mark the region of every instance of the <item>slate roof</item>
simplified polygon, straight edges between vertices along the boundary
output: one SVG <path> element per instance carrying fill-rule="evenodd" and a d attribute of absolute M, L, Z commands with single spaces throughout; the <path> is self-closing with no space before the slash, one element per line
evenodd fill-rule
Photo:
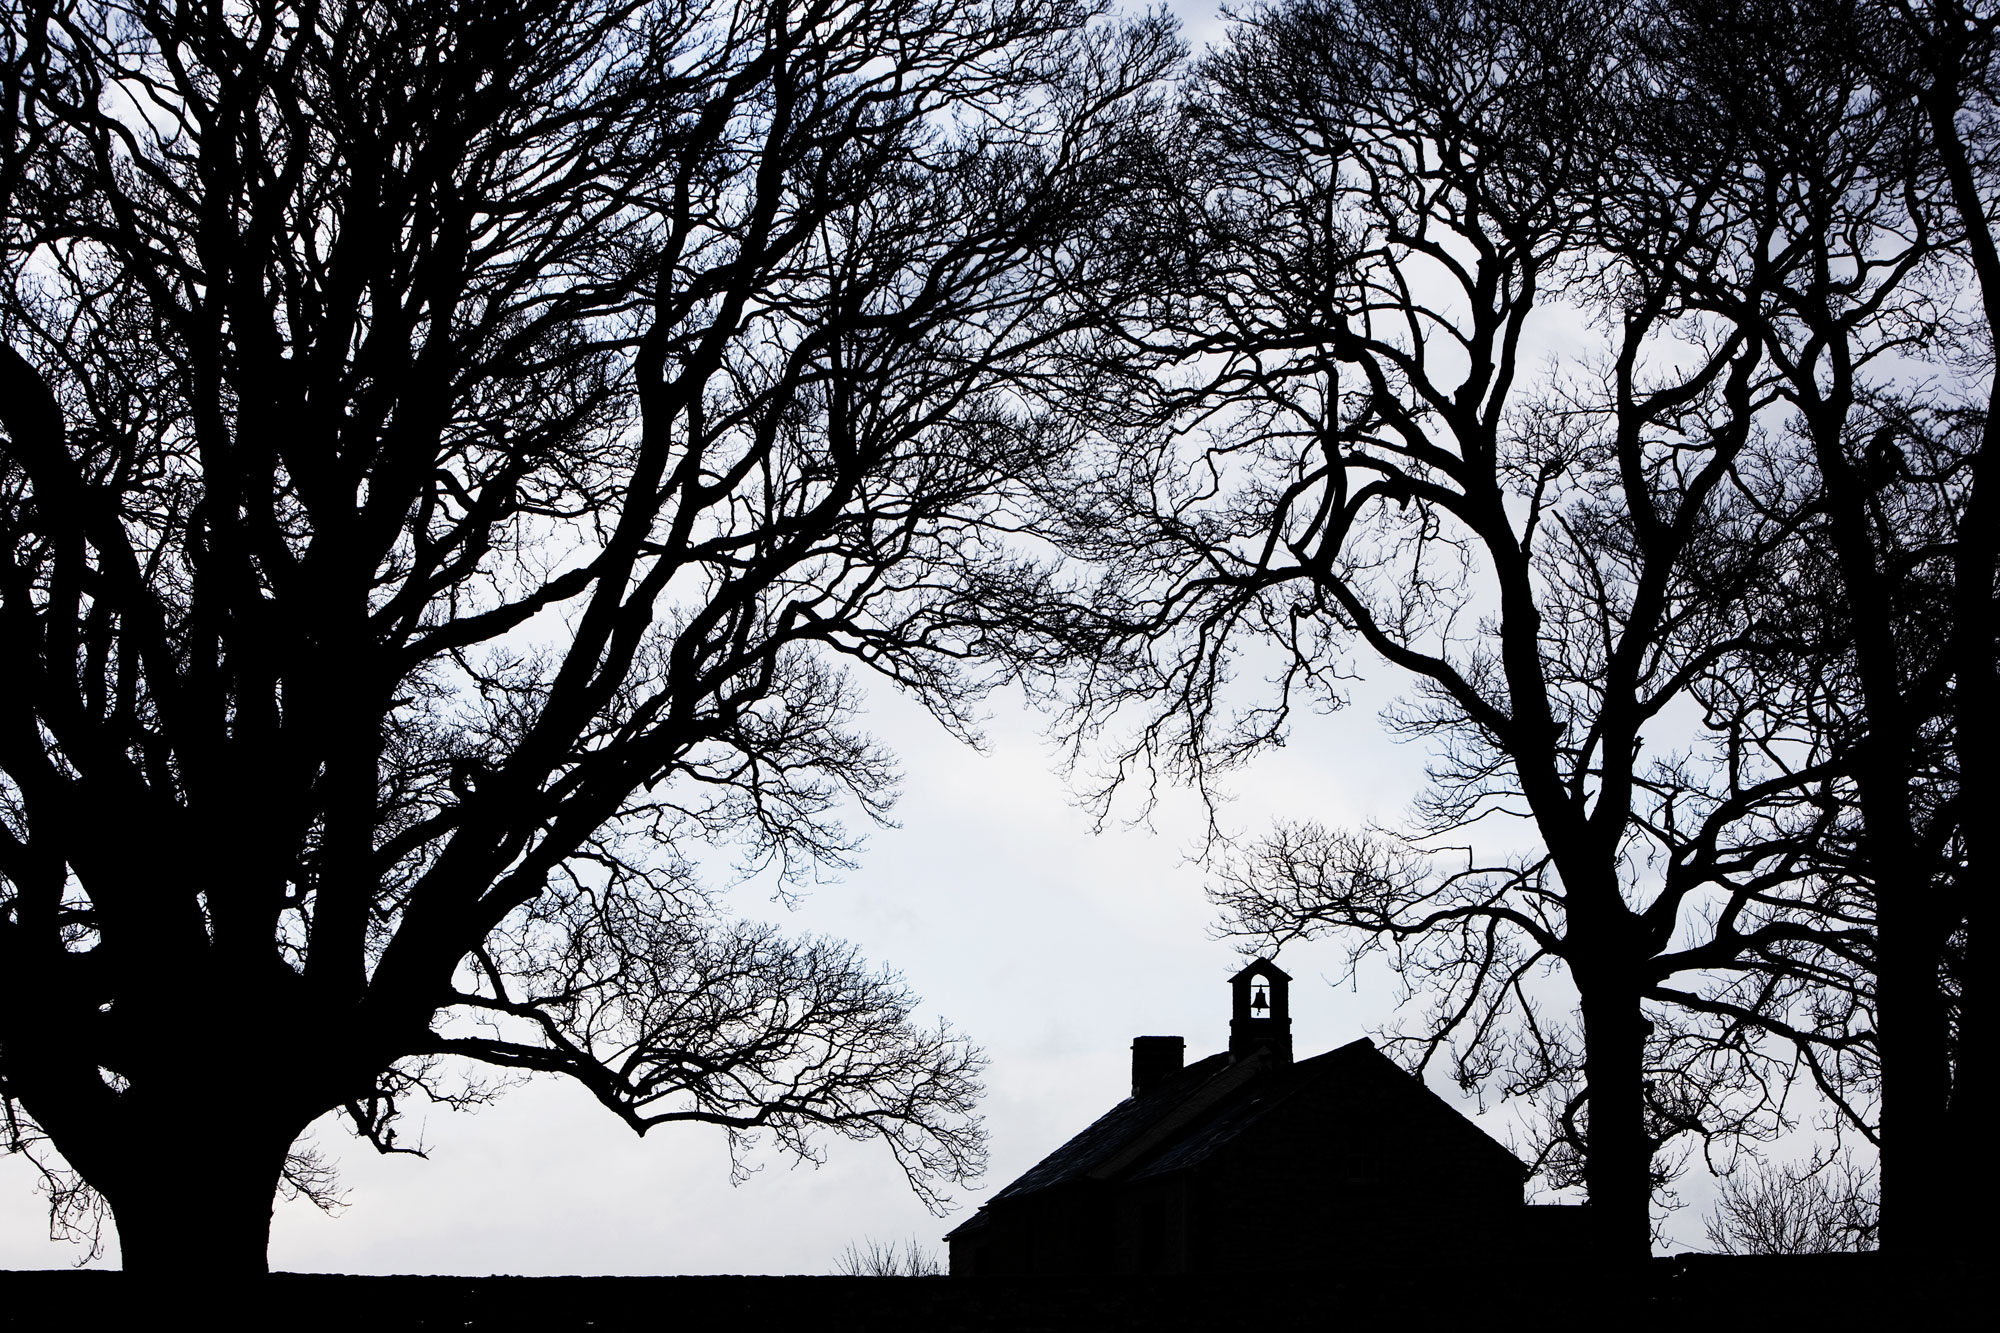
<path fill-rule="evenodd" d="M 1076 1182 L 1134 1180 L 1191 1169 L 1246 1133 L 1292 1098 L 1328 1083 L 1394 1081 L 1409 1099 L 1411 1116 L 1434 1123 L 1426 1128 L 1475 1138 L 1483 1146 L 1472 1149 L 1504 1160 L 1524 1177 L 1528 1171 L 1509 1151 L 1406 1072 L 1398 1068 L 1363 1038 L 1301 1062 L 1283 1063 L 1262 1052 L 1232 1063 L 1226 1052 L 1195 1062 L 1139 1096 L 1127 1098 L 996 1194 L 987 1206 Z M 974 1231 L 985 1222 L 983 1209 L 951 1234 Z"/>

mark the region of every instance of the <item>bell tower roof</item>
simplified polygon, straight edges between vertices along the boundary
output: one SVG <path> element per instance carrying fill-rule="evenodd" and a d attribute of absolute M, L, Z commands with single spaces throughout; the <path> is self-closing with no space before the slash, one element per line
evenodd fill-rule
<path fill-rule="evenodd" d="M 1233 986 L 1255 976 L 1261 976 L 1272 982 L 1288 983 L 1293 978 L 1277 966 L 1273 960 L 1260 958 L 1253 961 L 1242 969 L 1230 979 Z"/>

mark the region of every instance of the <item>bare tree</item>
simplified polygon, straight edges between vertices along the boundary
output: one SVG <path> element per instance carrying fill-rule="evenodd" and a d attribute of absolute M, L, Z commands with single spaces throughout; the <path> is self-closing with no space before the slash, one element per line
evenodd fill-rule
<path fill-rule="evenodd" d="M 1757 1026 L 1688 1005 L 1710 987 L 1739 987 L 1739 1006 L 1761 1013 L 1762 961 L 1811 943 L 1853 947 L 1866 925 L 1801 888 L 1803 848 L 1832 817 L 1824 758 L 1789 745 L 1790 717 L 1717 687 L 1719 665 L 1757 639 L 1749 592 L 1774 575 L 1790 529 L 1746 500 L 1734 477 L 1775 395 L 1761 341 L 1688 305 L 1676 277 L 1689 264 L 1719 265 L 1758 291 L 1763 269 L 1731 162 L 1670 156 L 1672 120 L 1637 60 L 1629 7 L 1569 0 L 1446 0 L 1414 6 L 1365 0 L 1290 0 L 1249 10 L 1192 88 L 1181 295 L 1143 336 L 1180 370 L 1159 410 L 1184 428 L 1110 458 L 1072 519 L 1072 542 L 1109 568 L 1101 611 L 1125 647 L 1079 687 L 1073 733 L 1080 744 L 1122 712 L 1145 720 L 1115 761 L 1114 782 L 1148 763 L 1200 780 L 1282 734 L 1293 706 L 1340 700 L 1338 666 L 1351 643 L 1407 676 L 1414 695 L 1391 722 L 1433 742 L 1436 763 L 1412 825 L 1393 834 L 1285 826 L 1223 863 L 1215 889 L 1229 929 L 1266 946 L 1329 931 L 1387 956 L 1429 1008 L 1413 1060 L 1448 1051 L 1462 1083 L 1540 1099 L 1549 1116 L 1543 1163 L 1588 1187 L 1599 1239 L 1622 1260 L 1648 1253 L 1650 1188 L 1671 1171 L 1664 1144 L 1775 1131 L 1786 1070 Z M 1276 697 L 1233 712 L 1226 682 L 1248 641 L 1277 645 Z M 1560 370 L 1538 375 L 1531 348 L 1542 338 L 1570 350 Z"/>
<path fill-rule="evenodd" d="M 1983 980 L 1993 946 L 1991 887 L 2000 871 L 2000 846 L 1985 814 L 2000 793 L 1990 759 L 2000 734 L 1986 701 L 2000 682 L 2000 387 L 1991 359 L 2000 333 L 2000 248 L 1995 248 L 1996 144 L 2000 144 L 2000 10 L 1952 1 L 1941 4 L 1897 2 L 1860 9 L 1868 68 L 1884 95 L 1914 103 L 1917 123 L 1899 178 L 1919 207 L 1931 208 L 1954 263 L 1948 281 L 1957 337 L 1936 339 L 1928 361 L 1933 383 L 1904 394 L 1911 406 L 1859 418 L 1844 460 L 1827 459 L 1829 477 L 1858 455 L 1861 485 L 1849 484 L 1875 521 L 1848 521 L 1831 535 L 1846 578 L 1857 581 L 1863 561 L 1936 591 L 1941 615 L 1906 614 L 1929 598 L 1903 597 L 1887 608 L 1858 606 L 1856 637 L 1886 645 L 1902 662 L 1925 661 L 1915 701 L 1932 715 L 1919 722 L 1925 752 L 1944 744 L 1944 760 L 1913 765 L 1908 798 L 1919 841 L 1907 870 L 1879 858 L 1871 870 L 1899 891 L 1893 905 L 1885 894 L 1881 933 L 1884 1244 L 1920 1261 L 1935 1253 L 1982 1254 L 1992 1245 L 1993 1222 L 1986 1210 L 1956 1221 L 1957 1201 L 1995 1188 L 1983 1110 L 1991 1091 L 1991 985 Z M 1869 679 L 1871 712 L 1890 678 L 1879 666 Z M 1888 530 L 1877 514 L 1919 516 L 1907 531 Z"/>
<path fill-rule="evenodd" d="M 1995 671 L 1995 548 L 1984 474 L 1993 419 L 1994 249 L 1990 219 L 1994 15 L 1962 7 L 1856 3 L 1775 4 L 1702 1 L 1661 6 L 1648 29 L 1655 69 L 1689 113 L 1690 143 L 1737 160 L 1758 189 L 1744 209 L 1771 244 L 1765 281 L 1751 292 L 1722 272 L 1686 271 L 1684 299 L 1727 320 L 1766 347 L 1784 413 L 1770 428 L 1771 463 L 1747 481 L 1760 506 L 1794 515 L 1796 584 L 1762 590 L 1774 622 L 1793 628 L 1765 653 L 1798 711 L 1798 726 L 1842 774 L 1833 791 L 1846 813 L 1814 855 L 1821 877 L 1850 884 L 1870 927 L 1865 957 L 1805 957 L 1823 983 L 1849 977 L 1857 1002 L 1833 1024 L 1810 1023 L 1808 1037 L 1833 1036 L 1858 1062 L 1806 1053 L 1856 1128 L 1881 1143 L 1887 1247 L 1919 1259 L 1971 1238 L 1951 1223 L 1960 1163 L 1986 1157 L 1963 1112 L 1977 1101 L 1978 1056 L 1961 1047 L 1978 994 L 1972 961 L 1990 868 L 1981 810 L 1991 736 L 1982 699 Z M 1838 1009 L 1824 989 L 1802 998 L 1830 1015 Z"/>
<path fill-rule="evenodd" d="M 886 1142 L 925 1199 L 980 1169 L 976 1052 L 948 1029 L 917 1026 L 908 990 L 844 945 L 732 922 L 698 873 L 710 845 L 797 876 L 848 856 L 842 802 L 879 814 L 894 793 L 892 764 L 857 726 L 846 661 L 907 689 L 961 734 L 996 649 L 1056 650 L 993 616 L 1048 586 L 1012 543 L 1016 494 L 1069 448 L 1073 426 L 1036 405 L 1091 350 L 1094 312 L 1064 293 L 1112 287 L 1114 209 L 1145 204 L 1128 112 L 1177 54 L 1165 19 L 1113 25 L 1088 1 L 660 0 L 36 0 L 6 9 L 0 57 L 6 119 L 0 426 L 0 1089 L 18 1145 L 40 1136 L 111 1207 L 128 1269 L 261 1271 L 273 1197 L 304 1127 L 338 1107 L 378 1149 L 404 1152 L 394 1121 L 410 1096 L 478 1100 L 464 1067 L 569 1075 L 632 1128 L 701 1121 L 812 1155 L 819 1133 Z"/>
<path fill-rule="evenodd" d="M 1873 1171 L 1856 1168 L 1848 1158 L 1827 1158 L 1792 1164 L 1746 1163 L 1722 1180 L 1716 1211 L 1705 1223 L 1706 1238 L 1715 1253 L 1742 1255 L 1821 1254 L 1875 1249 L 1878 1226 L 1879 1192 Z"/>
<path fill-rule="evenodd" d="M 875 1277 L 931 1277 L 944 1275 L 945 1268 L 935 1252 L 921 1248 L 913 1236 L 901 1250 L 894 1244 L 869 1239 L 859 1244 L 851 1242 L 836 1259 L 834 1270 L 837 1275 Z"/>

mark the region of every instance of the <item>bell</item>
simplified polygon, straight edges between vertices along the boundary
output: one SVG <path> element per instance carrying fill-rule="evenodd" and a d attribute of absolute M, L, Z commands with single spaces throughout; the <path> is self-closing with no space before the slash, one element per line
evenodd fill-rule
<path fill-rule="evenodd" d="M 1266 992 L 1263 987 L 1258 987 L 1253 992 L 1253 997 L 1251 1005 L 1252 1010 L 1264 1010 L 1269 1008 Z"/>

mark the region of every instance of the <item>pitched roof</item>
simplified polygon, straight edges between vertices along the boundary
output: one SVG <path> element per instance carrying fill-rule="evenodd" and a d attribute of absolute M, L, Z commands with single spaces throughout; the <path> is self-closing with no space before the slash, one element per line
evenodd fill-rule
<path fill-rule="evenodd" d="M 1525 1176 L 1526 1170 L 1512 1153 L 1379 1052 L 1365 1037 L 1304 1061 L 1286 1064 L 1263 1052 L 1232 1062 L 1227 1054 L 1216 1054 L 1189 1066 L 1139 1095 L 1127 1098 L 992 1197 L 988 1205 L 1080 1181 L 1132 1180 L 1171 1173 L 1195 1166 L 1242 1135 L 1293 1098 L 1328 1085 L 1364 1083 L 1393 1089 L 1407 1100 L 1411 1118 L 1430 1121 L 1437 1132 L 1473 1137 L 1498 1165 L 1502 1158 Z M 983 1219 L 976 1215 L 951 1234 L 974 1229 Z"/>
<path fill-rule="evenodd" d="M 1289 982 L 1293 978 L 1277 966 L 1273 960 L 1260 958 L 1253 961 L 1231 977 L 1231 983 L 1253 976 L 1263 976 L 1269 979 Z"/>
<path fill-rule="evenodd" d="M 1125 1099 L 1002 1190 L 992 1199 L 1015 1197 L 1083 1177 L 1120 1154 L 1126 1148 L 1159 1130 L 1174 1112 L 1181 1111 L 1213 1077 L 1232 1068 L 1227 1054 L 1217 1054 L 1187 1066 L 1142 1094 Z"/>

